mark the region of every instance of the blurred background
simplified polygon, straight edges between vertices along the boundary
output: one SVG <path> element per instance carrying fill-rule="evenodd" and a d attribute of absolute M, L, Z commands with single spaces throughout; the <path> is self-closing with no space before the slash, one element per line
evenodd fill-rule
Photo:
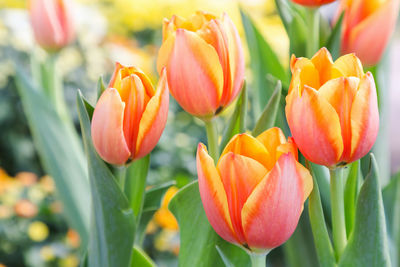
<path fill-rule="evenodd" d="M 67 225 L 62 215 L 62 205 L 57 199 L 53 181 L 43 170 L 38 158 L 16 90 L 15 79 L 15 66 L 29 72 L 30 55 L 33 51 L 40 57 L 43 52 L 35 44 L 25 0 L 0 0 L 0 266 L 78 266 L 79 235 Z M 64 77 L 65 93 L 70 112 L 74 117 L 78 129 L 75 101 L 76 89 L 81 89 L 84 95 L 94 103 L 96 95 L 96 82 L 101 75 L 107 83 L 116 61 L 126 65 L 138 66 L 156 82 L 157 76 L 155 65 L 158 48 L 161 43 L 162 20 L 175 14 L 185 17 L 200 9 L 217 14 L 227 12 L 243 34 L 238 7 L 239 3 L 252 17 L 283 63 L 287 66 L 289 61 L 289 42 L 272 0 L 250 0 L 244 1 L 216 0 L 75 0 L 73 9 L 77 32 L 76 42 L 62 50 L 56 66 Z M 176 256 L 179 250 L 179 235 L 176 221 L 166 208 L 168 201 L 179 188 L 196 178 L 195 157 L 196 143 L 207 141 L 201 123 L 184 112 L 175 102 L 171 100 L 168 124 L 156 149 L 152 154 L 149 184 L 156 184 L 173 179 L 177 186 L 170 189 L 163 200 L 162 208 L 157 212 L 147 230 L 149 234 L 145 241 L 145 251 L 161 266 L 176 266 Z M 389 91 L 391 96 L 390 118 L 391 170 L 394 174 L 400 167 L 400 122 L 398 117 L 400 113 L 400 34 L 398 30 L 389 49 L 391 78 Z M 334 17 L 335 4 L 324 7 L 322 11 L 327 17 Z M 247 79 L 251 79 L 251 73 L 247 73 Z"/>

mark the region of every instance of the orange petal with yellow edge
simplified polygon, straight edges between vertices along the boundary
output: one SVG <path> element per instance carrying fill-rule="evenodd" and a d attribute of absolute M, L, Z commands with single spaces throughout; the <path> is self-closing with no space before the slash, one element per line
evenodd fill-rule
<path fill-rule="evenodd" d="M 281 129 L 277 127 L 273 127 L 265 131 L 259 135 L 258 135 L 256 139 L 262 143 L 268 151 L 270 155 L 274 162 L 275 162 L 276 158 L 276 151 L 278 147 L 282 144 L 286 143 L 286 138 Z M 270 169 L 272 168 L 274 163 L 268 168 Z"/>
<path fill-rule="evenodd" d="M 172 51 L 167 64 L 167 73 L 169 89 L 171 93 L 184 110 L 193 115 L 200 116 L 204 116 L 213 115 L 219 106 L 223 88 L 223 74 L 221 65 L 217 53 L 213 47 L 207 43 L 195 33 L 182 29 L 177 29 L 175 41 Z"/>
<path fill-rule="evenodd" d="M 359 59 L 354 53 L 352 53 L 340 57 L 335 61 L 332 67 L 332 79 L 340 77 L 348 77 L 352 76 L 360 78 L 364 75 L 363 67 L 360 60 Z"/>
<path fill-rule="evenodd" d="M 196 159 L 197 165 L 198 181 L 200 194 L 206 215 L 211 225 L 218 235 L 227 241 L 233 243 L 240 244 L 233 229 L 229 213 L 227 198 L 224 187 L 219 174 L 215 166 L 212 158 L 208 154 L 204 145 L 200 143 L 198 146 Z"/>
<path fill-rule="evenodd" d="M 329 102 L 336 111 L 339 117 L 341 128 L 341 133 L 344 147 L 340 162 L 341 160 L 346 162 L 349 160 L 351 148 L 351 137 L 352 133 L 351 126 L 351 111 L 353 100 L 356 94 L 360 81 L 360 79 L 355 77 L 341 77 L 329 81 L 322 86 L 319 90 L 319 95 Z"/>
<path fill-rule="evenodd" d="M 352 133 L 351 148 L 351 155 L 349 162 L 355 161 L 368 153 L 372 147 L 376 139 L 379 128 L 379 114 L 376 90 L 374 79 L 371 73 L 367 72 L 364 78 L 361 79 L 358 91 L 354 99 L 351 111 L 351 129 Z"/>
<path fill-rule="evenodd" d="M 330 79 L 331 79 L 331 71 L 333 63 L 332 57 L 329 51 L 324 47 L 323 47 L 312 57 L 311 62 L 312 62 L 319 73 L 319 78 L 321 86 L 322 85 Z"/>
<path fill-rule="evenodd" d="M 311 175 L 308 169 L 303 166 L 303 165 L 296 161 L 296 168 L 297 172 L 300 177 L 302 181 L 303 193 L 303 201 L 304 203 L 310 194 L 313 188 L 313 180 Z"/>
<path fill-rule="evenodd" d="M 296 144 L 304 156 L 311 161 L 320 165 L 331 166 L 335 165 L 340 158 L 343 151 L 343 143 L 341 135 L 341 131 L 339 117 L 333 107 L 315 90 L 305 85 L 303 93 L 300 97 L 295 90 L 287 96 L 286 115 L 291 132 Z"/>
<path fill-rule="evenodd" d="M 302 181 L 296 169 L 296 162 L 292 154 L 288 153 L 281 156 L 275 166 L 263 179 L 256 187 L 244 205 L 241 213 L 243 229 L 248 246 L 255 251 L 275 248 L 285 242 L 292 234 L 296 228 L 300 217 L 303 205 L 303 192 Z"/>
<path fill-rule="evenodd" d="M 271 155 L 267 149 L 262 143 L 252 136 L 248 134 L 244 133 L 242 134 L 238 134 L 233 137 L 226 146 L 221 155 L 220 159 L 226 154 L 230 152 L 251 158 L 257 161 L 262 164 L 265 168 L 270 169 L 273 167 L 275 160 Z"/>
<path fill-rule="evenodd" d="M 305 85 L 306 85 L 315 89 L 319 88 L 321 84 L 320 82 L 319 73 L 317 69 L 312 62 L 312 61 L 306 58 L 297 58 L 294 64 L 292 72 L 293 76 L 291 82 L 289 92 L 290 92 L 295 88 L 299 87 L 301 93 Z"/>
<path fill-rule="evenodd" d="M 113 88 L 105 90 L 97 102 L 93 115 L 91 125 L 91 132 L 93 144 L 101 158 L 111 164 L 116 164 L 121 165 L 125 163 L 131 154 L 126 143 L 123 131 L 124 104 L 121 99 L 117 90 Z"/>
<path fill-rule="evenodd" d="M 135 159 L 142 158 L 153 150 L 157 143 L 165 127 L 167 121 L 169 104 L 169 100 L 168 85 L 166 75 L 166 71 L 164 70 L 161 75 L 157 88 L 156 94 L 152 97 L 147 105 L 145 110 L 142 115 L 139 126 L 139 130 L 136 145 L 136 152 L 134 156 Z"/>
<path fill-rule="evenodd" d="M 256 160 L 230 152 L 229 152 L 223 156 L 218 163 L 217 167 L 224 187 L 227 198 L 230 216 L 233 228 L 241 244 L 245 244 L 246 240 L 243 233 L 241 212 L 242 208 L 248 197 L 257 185 L 267 173 L 267 169 Z"/>

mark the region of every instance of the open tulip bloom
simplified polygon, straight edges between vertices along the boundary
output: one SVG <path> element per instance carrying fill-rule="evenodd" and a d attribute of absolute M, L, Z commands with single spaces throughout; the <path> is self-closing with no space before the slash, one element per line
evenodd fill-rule
<path fill-rule="evenodd" d="M 297 148 L 291 138 L 287 141 L 281 130 L 277 128 L 271 128 L 261 134 L 256 138 L 246 134 L 235 135 L 225 148 L 216 166 L 212 158 L 208 155 L 206 147 L 202 144 L 198 144 L 197 157 L 197 168 L 200 194 L 207 217 L 214 230 L 224 239 L 232 243 L 240 245 L 250 252 L 264 254 L 285 242 L 295 230 L 305 202 L 313 187 L 312 179 L 307 169 L 297 162 Z"/>
<path fill-rule="evenodd" d="M 152 84 L 145 74 L 135 67 L 125 67 L 118 63 L 107 89 L 103 92 L 96 105 L 93 115 L 91 126 L 92 137 L 93 143 L 99 155 L 107 162 L 113 164 L 121 165 L 125 163 L 130 159 L 135 160 L 141 158 L 150 153 L 157 143 L 164 129 L 167 119 L 169 103 L 168 85 L 167 84 L 165 70 L 163 71 L 159 81 L 157 91 L 154 91 Z"/>
<path fill-rule="evenodd" d="M 193 115 L 200 117 L 211 117 L 219 112 L 233 101 L 240 92 L 244 78 L 244 63 L 243 50 L 237 30 L 229 17 L 225 14 L 218 18 L 211 14 L 199 11 L 187 20 L 176 15 L 169 20 L 165 20 L 163 26 L 163 43 L 159 51 L 157 67 L 160 74 L 164 66 L 167 70 L 167 76 L 170 92 L 184 110 Z"/>
<path fill-rule="evenodd" d="M 346 164 L 361 158 L 369 152 L 373 145 L 377 136 L 379 125 L 379 115 L 377 101 L 377 96 L 374 79 L 370 72 L 364 73 L 360 60 L 353 54 L 345 55 L 333 62 L 328 49 L 322 48 L 316 53 L 312 59 L 292 57 L 291 62 L 292 79 L 288 95 L 286 99 L 286 115 L 291 132 L 295 141 L 303 155 L 312 162 L 329 167 Z"/>

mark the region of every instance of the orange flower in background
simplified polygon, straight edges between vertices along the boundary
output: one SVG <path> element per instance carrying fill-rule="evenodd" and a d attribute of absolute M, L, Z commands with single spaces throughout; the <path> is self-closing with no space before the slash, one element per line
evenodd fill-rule
<path fill-rule="evenodd" d="M 229 242 L 244 246 L 255 252 L 264 252 L 282 244 L 291 236 L 295 229 L 302 211 L 304 202 L 309 195 L 313 187 L 312 178 L 307 170 L 297 160 L 297 148 L 292 139 L 287 140 L 279 128 L 271 128 L 255 138 L 247 134 L 235 135 L 225 148 L 216 166 L 203 144 L 199 144 L 197 152 L 197 168 L 200 194 L 207 217 L 214 230 L 223 238 Z"/>
<path fill-rule="evenodd" d="M 53 50 L 62 48 L 74 40 L 75 36 L 75 29 L 73 24 L 73 20 L 71 12 L 71 2 L 68 0 L 30 0 L 29 3 L 31 22 L 36 40 L 43 48 Z"/>
<path fill-rule="evenodd" d="M 176 15 L 169 20 L 164 20 L 163 31 L 163 42 L 158 55 L 157 67 L 159 74 L 166 67 L 169 88 L 171 93 L 184 110 L 193 115 L 201 117 L 209 117 L 218 113 L 233 101 L 240 92 L 244 78 L 244 63 L 243 50 L 237 30 L 228 16 L 224 13 L 220 19 L 208 13 L 199 11 L 187 20 Z"/>
<path fill-rule="evenodd" d="M 324 5 L 333 2 L 337 0 L 291 0 L 294 2 L 301 5 L 314 7 Z"/>
<path fill-rule="evenodd" d="M 370 72 L 364 73 L 360 60 L 353 54 L 345 55 L 333 62 L 330 53 L 326 48 L 321 48 L 312 59 L 292 57 L 291 62 L 292 79 L 286 101 L 286 115 L 292 135 L 302 154 L 312 162 L 330 167 L 340 164 L 346 164 L 361 158 L 371 149 L 377 136 L 379 125 L 379 116 L 376 90 L 373 76 Z"/>
<path fill-rule="evenodd" d="M 339 9 L 339 13 L 344 12 L 343 28 L 342 35 L 342 53 L 345 54 L 355 52 L 363 63 L 370 66 L 378 63 L 382 56 L 389 40 L 394 31 L 399 11 L 400 0 L 342 0 L 341 5 Z"/>
<path fill-rule="evenodd" d="M 94 111 L 91 126 L 92 137 L 93 143 L 97 151 L 102 158 L 109 163 L 121 165 L 125 163 L 130 159 L 138 159 L 143 157 L 149 153 L 156 145 L 164 129 L 167 119 L 169 103 L 169 96 L 165 70 L 162 74 L 158 86 L 157 91 L 154 91 L 152 84 L 145 74 L 135 67 L 125 67 L 117 62 L 115 70 L 108 87 L 103 93 L 99 99 Z"/>

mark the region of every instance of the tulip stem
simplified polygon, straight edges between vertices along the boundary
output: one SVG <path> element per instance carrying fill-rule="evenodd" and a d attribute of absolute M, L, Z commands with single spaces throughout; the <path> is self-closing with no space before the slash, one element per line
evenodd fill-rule
<path fill-rule="evenodd" d="M 343 167 L 339 167 L 334 169 L 330 169 L 330 190 L 331 196 L 332 218 L 332 223 L 333 239 L 337 258 L 338 260 L 345 247 L 347 242 L 345 222 L 344 203 L 344 194 L 343 171 Z"/>
<path fill-rule="evenodd" d="M 249 253 L 251 259 L 252 267 L 265 267 L 266 265 L 266 258 L 267 254 L 263 254 Z"/>
<path fill-rule="evenodd" d="M 307 57 L 311 58 L 317 51 L 320 45 L 319 44 L 319 15 L 318 8 L 307 8 L 307 15 L 309 34 L 309 40 L 307 43 Z"/>
<path fill-rule="evenodd" d="M 218 134 L 217 127 L 215 119 L 213 119 L 205 121 L 206 131 L 207 132 L 208 148 L 210 156 L 214 159 L 215 163 L 218 160 L 219 154 L 218 138 Z"/>

